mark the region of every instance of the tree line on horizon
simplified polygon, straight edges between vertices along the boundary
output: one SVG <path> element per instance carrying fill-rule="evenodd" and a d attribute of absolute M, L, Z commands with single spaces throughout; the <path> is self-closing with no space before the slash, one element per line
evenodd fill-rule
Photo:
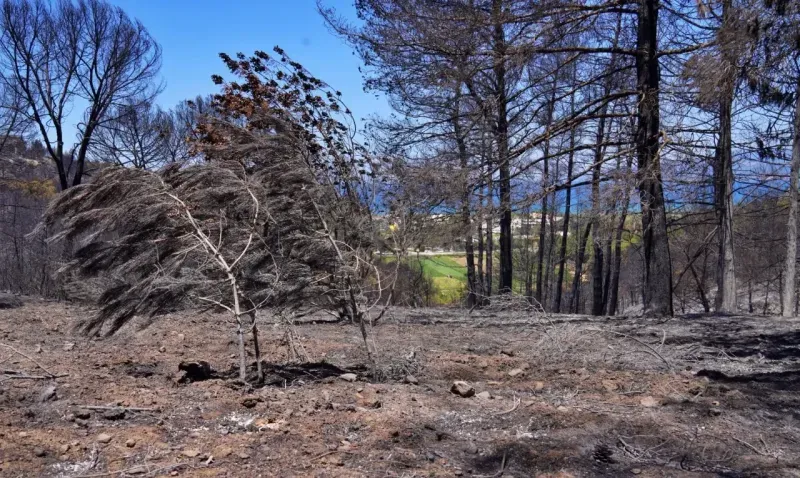
<path fill-rule="evenodd" d="M 365 89 L 385 95 L 394 113 L 369 119 L 361 137 L 331 138 L 295 108 L 294 90 L 313 106 L 322 83 L 299 84 L 314 76 L 300 67 L 292 71 L 300 79 L 269 107 L 305 133 L 288 129 L 307 155 L 323 155 L 309 140 L 346 152 L 311 171 L 336 178 L 330 185 L 359 207 L 390 218 L 395 230 L 374 231 L 357 240 L 360 260 L 379 250 L 403 251 L 429 240 L 463 243 L 467 274 L 464 302 L 469 308 L 487 305 L 498 296 L 516 294 L 548 311 L 613 315 L 639 305 L 645 315 L 668 316 L 677 311 L 738 312 L 745 289 L 749 312 L 796 314 L 797 205 L 800 168 L 800 6 L 787 0 L 656 1 L 640 0 L 530 2 L 515 0 L 433 2 L 425 0 L 358 0 L 355 20 L 348 20 L 320 1 L 321 18 L 362 58 Z M 3 0 L 0 28 L 0 156 L 47 158 L 55 177 L 55 189 L 31 187 L 45 172 L 22 161 L 4 164 L 0 190 L 4 236 L 3 288 L 52 295 L 58 289 L 49 278 L 72 246 L 28 240 L 49 200 L 95 177 L 105 162 L 135 170 L 157 171 L 172 165 L 190 168 L 211 161 L 207 124 L 221 124 L 281 136 L 289 133 L 253 121 L 256 104 L 228 93 L 252 94 L 252 58 L 222 56 L 229 71 L 242 77 L 231 82 L 215 76 L 222 93 L 187 101 L 166 112 L 156 105 L 162 49 L 143 25 L 104 0 L 59 1 Z M 383 291 L 388 277 L 392 291 L 381 300 L 408 305 L 399 284 L 420 284 L 415 271 L 388 268 L 383 276 L 366 278 L 382 268 L 376 265 L 358 279 Z M 262 78 L 272 89 L 291 76 L 262 58 L 262 66 L 275 75 Z M 82 110 L 74 145 L 64 136 L 78 104 Z M 521 230 L 511 230 L 512 216 L 528 218 Z M 333 236 L 347 244 L 349 231 L 336 230 Z M 337 102 L 327 114 L 351 113 Z M 770 306 L 771 292 L 780 305 Z"/>

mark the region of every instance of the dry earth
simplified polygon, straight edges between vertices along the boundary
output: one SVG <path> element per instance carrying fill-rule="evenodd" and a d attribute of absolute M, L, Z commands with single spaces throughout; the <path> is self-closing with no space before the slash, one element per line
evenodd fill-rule
<path fill-rule="evenodd" d="M 128 327 L 112 338 L 91 340 L 71 333 L 74 322 L 92 312 L 78 306 L 29 300 L 24 307 L 0 312 L 0 475 L 10 477 L 232 476 L 395 477 L 472 476 L 495 477 L 781 477 L 800 476 L 800 321 L 759 317 L 682 317 L 663 322 L 633 318 L 593 319 L 578 316 L 528 317 L 506 313 L 474 315 L 452 310 L 396 310 L 373 330 L 385 381 L 369 380 L 362 373 L 356 382 L 287 370 L 280 385 L 245 391 L 228 380 L 216 379 L 180 384 L 179 362 L 202 358 L 219 370 L 229 369 L 235 348 L 229 324 L 222 315 L 188 312 L 169 316 L 146 328 Z M 353 325 L 303 324 L 295 330 L 312 359 L 356 371 L 366 360 Z M 264 340 L 268 361 L 281 364 L 288 358 L 284 327 L 265 323 Z M 466 399 L 449 391 L 454 380 L 468 381 L 477 394 Z M 46 380 L 18 378 L 21 373 L 68 375 Z"/>

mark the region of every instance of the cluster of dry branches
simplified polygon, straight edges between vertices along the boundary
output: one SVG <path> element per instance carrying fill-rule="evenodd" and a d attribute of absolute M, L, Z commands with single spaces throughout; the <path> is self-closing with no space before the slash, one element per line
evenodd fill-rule
<path fill-rule="evenodd" d="M 201 139 L 195 146 L 207 160 L 201 164 L 167 166 L 157 172 L 111 166 L 100 171 L 90 183 L 73 188 L 58 196 L 45 214 L 44 226 L 59 226 L 61 232 L 51 238 L 75 243 L 73 258 L 61 270 L 74 283 L 96 276 L 103 277 L 99 313 L 81 324 L 84 332 L 112 334 L 136 315 L 154 317 L 190 305 L 203 304 L 229 312 L 238 337 L 240 380 L 247 380 L 245 336 L 251 333 L 255 350 L 257 381 L 262 378 L 257 322 L 258 311 L 268 306 L 284 312 L 289 309 L 332 309 L 359 325 L 371 361 L 367 327 L 373 322 L 369 311 L 380 301 L 373 296 L 387 288 L 371 261 L 370 210 L 363 203 L 361 176 L 352 172 L 362 159 L 343 138 L 347 130 L 343 123 L 331 119 L 339 100 L 325 104 L 317 102 L 265 101 L 265 97 L 291 94 L 298 84 L 290 79 L 276 89 L 270 78 L 292 78 L 279 70 L 259 69 L 265 78 L 254 78 L 248 62 L 238 65 L 228 58 L 232 73 L 247 76 L 252 88 L 243 91 L 227 84 L 215 99 L 216 114 L 208 117 L 199 129 Z M 301 89 L 321 89 L 327 86 L 307 74 L 300 65 L 290 62 Z M 316 114 L 320 120 L 312 124 L 296 118 L 298 111 L 303 119 Z"/>

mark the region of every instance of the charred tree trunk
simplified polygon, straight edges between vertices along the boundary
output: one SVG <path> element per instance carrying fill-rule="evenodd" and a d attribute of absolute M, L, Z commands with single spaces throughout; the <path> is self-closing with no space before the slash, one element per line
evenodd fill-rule
<path fill-rule="evenodd" d="M 592 173 L 591 194 L 592 198 L 591 227 L 594 232 L 592 236 L 593 257 L 592 278 L 592 315 L 602 315 L 605 308 L 603 301 L 603 278 L 604 254 L 601 237 L 600 218 L 601 211 L 600 186 L 601 167 L 603 162 L 603 151 L 602 144 L 604 140 L 605 126 L 605 117 L 601 115 L 597 130 Z M 603 107 L 602 114 L 604 115 L 607 108 Z"/>
<path fill-rule="evenodd" d="M 542 188 L 545 193 L 542 198 L 540 225 L 538 237 L 538 251 L 535 298 L 539 303 L 543 302 L 543 272 L 548 206 L 548 194 L 546 193 L 549 183 L 549 165 L 550 143 L 549 129 L 551 128 L 553 119 L 557 84 L 555 79 L 552 86 L 551 95 L 547 107 L 547 120 L 546 127 L 548 131 L 545 133 L 547 136 L 544 143 L 543 154 Z"/>
<path fill-rule="evenodd" d="M 791 316 L 795 299 L 796 262 L 797 250 L 798 197 L 798 176 L 800 172 L 800 83 L 796 87 L 796 101 L 794 121 L 794 132 L 789 187 L 789 215 L 787 227 L 786 254 L 784 269 L 783 316 Z"/>
<path fill-rule="evenodd" d="M 667 231 L 666 210 L 660 164 L 660 133 L 659 96 L 660 78 L 658 48 L 657 44 L 659 0 L 640 0 L 638 11 L 636 66 L 638 94 L 636 148 L 638 159 L 638 187 L 641 204 L 644 258 L 644 296 L 643 313 L 648 316 L 669 316 L 673 315 L 672 300 L 672 271 Z"/>
<path fill-rule="evenodd" d="M 582 270 L 585 257 L 587 242 L 592 230 L 592 221 L 589 221 L 580 239 L 577 254 L 575 268 L 575 274 L 572 287 L 571 307 L 570 308 L 573 312 L 578 313 L 580 305 Z"/>
<path fill-rule="evenodd" d="M 613 252 L 612 244 L 613 230 L 608 232 L 608 236 L 604 240 L 604 249 L 605 247 L 604 256 L 605 260 L 602 296 L 603 310 L 601 314 L 605 312 L 608 308 L 608 303 L 610 288 L 611 274 L 612 270 Z M 609 224 L 616 224 L 616 212 L 610 216 Z"/>
<path fill-rule="evenodd" d="M 543 194 L 540 216 L 540 224 L 538 236 L 537 255 L 536 282 L 535 297 L 538 302 L 542 304 L 543 298 L 543 273 L 545 245 L 547 225 L 548 203 L 548 194 Z M 547 157 L 549 154 L 549 139 L 545 141 L 544 151 L 543 172 L 543 190 L 547 189 L 549 170 Z"/>
<path fill-rule="evenodd" d="M 698 275 L 694 266 L 692 262 L 690 262 L 689 267 L 696 284 L 698 295 L 705 312 L 708 313 L 710 312 L 710 304 L 707 298 L 703 282 Z"/>
<path fill-rule="evenodd" d="M 468 154 L 464 135 L 462 133 L 460 117 L 460 91 L 456 91 L 455 108 L 453 123 L 454 132 L 456 139 L 463 183 L 462 188 L 462 224 L 464 236 L 466 260 L 468 293 L 467 294 L 467 307 L 471 308 L 475 306 L 477 302 L 477 287 L 474 252 L 470 207 L 471 203 L 471 193 L 472 187 L 470 183 L 469 176 Z"/>
<path fill-rule="evenodd" d="M 527 214 L 527 220 L 524 228 L 525 232 L 525 263 L 526 267 L 525 272 L 525 297 L 527 297 L 530 302 L 533 297 L 533 288 L 534 278 L 533 280 L 534 270 L 532 257 L 533 253 L 531 249 L 531 228 L 532 214 L 529 207 Z"/>
<path fill-rule="evenodd" d="M 607 311 L 608 315 L 616 315 L 618 306 L 619 288 L 619 283 L 621 267 L 621 245 L 630 202 L 630 189 L 626 184 L 622 205 L 622 209 L 619 220 L 616 226 L 614 241 L 614 257 L 610 279 L 609 292 L 609 297 L 607 303 Z M 627 171 L 630 172 L 632 167 L 633 155 L 630 155 L 627 164 Z"/>
<path fill-rule="evenodd" d="M 487 203 L 488 213 L 486 216 L 486 289 L 485 293 L 486 297 L 492 296 L 493 276 L 493 254 L 494 250 L 493 233 L 493 182 L 491 176 L 491 162 L 488 166 L 489 176 L 487 180 Z"/>
<path fill-rule="evenodd" d="M 571 207 L 572 179 L 574 162 L 575 134 L 574 126 L 570 131 L 570 150 L 567 161 L 567 185 L 565 199 L 565 209 L 562 227 L 562 232 L 560 244 L 558 273 L 557 280 L 555 287 L 555 295 L 553 309 L 554 313 L 560 313 L 563 289 L 563 284 L 566 262 L 567 242 L 569 230 L 570 213 Z M 570 98 L 571 114 L 574 114 L 574 94 Z"/>
<path fill-rule="evenodd" d="M 734 78 L 724 78 L 719 106 L 719 138 L 715 153 L 714 177 L 715 181 L 715 205 L 718 226 L 717 231 L 718 237 L 717 294 L 715 300 L 715 308 L 718 313 L 735 313 L 737 309 L 734 257 L 733 216 L 733 190 L 734 180 L 732 160 L 732 111 L 735 89 Z M 723 57 L 732 72 L 735 67 L 736 60 L 723 43 Z M 723 0 L 723 29 L 728 25 L 730 13 L 730 0 Z"/>
<path fill-rule="evenodd" d="M 499 292 L 503 294 L 512 292 L 513 271 L 512 264 L 512 238 L 511 183 L 507 111 L 508 103 L 506 88 L 506 75 L 507 47 L 502 17 L 503 13 L 503 0 L 492 0 L 492 19 L 494 24 L 493 39 L 495 94 L 497 113 L 495 132 L 498 154 L 500 225 L 500 279 Z"/>
<path fill-rule="evenodd" d="M 479 288 L 479 293 L 480 301 L 483 302 L 485 293 L 484 259 L 484 247 L 483 224 L 483 216 L 479 211 L 477 220 L 477 238 L 478 242 L 477 271 L 477 276 Z M 478 201 L 480 211 L 483 207 L 483 195 L 480 194 Z"/>

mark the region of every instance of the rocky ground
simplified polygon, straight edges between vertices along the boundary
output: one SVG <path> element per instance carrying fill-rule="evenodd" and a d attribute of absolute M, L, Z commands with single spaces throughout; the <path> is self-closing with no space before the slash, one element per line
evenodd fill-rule
<path fill-rule="evenodd" d="M 235 345 L 225 315 L 186 312 L 169 316 L 146 328 L 128 327 L 112 338 L 90 340 L 72 333 L 74 322 L 92 312 L 82 307 L 30 300 L 21 308 L 0 310 L 0 476 L 107 477 L 139 476 L 488 477 L 713 477 L 800 477 L 800 320 L 757 317 L 681 317 L 664 322 L 632 318 L 542 317 L 508 313 L 473 313 L 451 310 L 393 310 L 373 331 L 382 380 L 370 379 L 356 327 L 348 325 L 308 324 L 296 326 L 297 343 L 317 365 L 270 368 L 271 386 L 248 390 L 222 378 L 180 384 L 179 362 L 206 359 L 215 370 L 226 371 L 234 361 Z M 286 328 L 264 323 L 263 337 L 269 363 L 286 364 L 288 353 Z"/>

